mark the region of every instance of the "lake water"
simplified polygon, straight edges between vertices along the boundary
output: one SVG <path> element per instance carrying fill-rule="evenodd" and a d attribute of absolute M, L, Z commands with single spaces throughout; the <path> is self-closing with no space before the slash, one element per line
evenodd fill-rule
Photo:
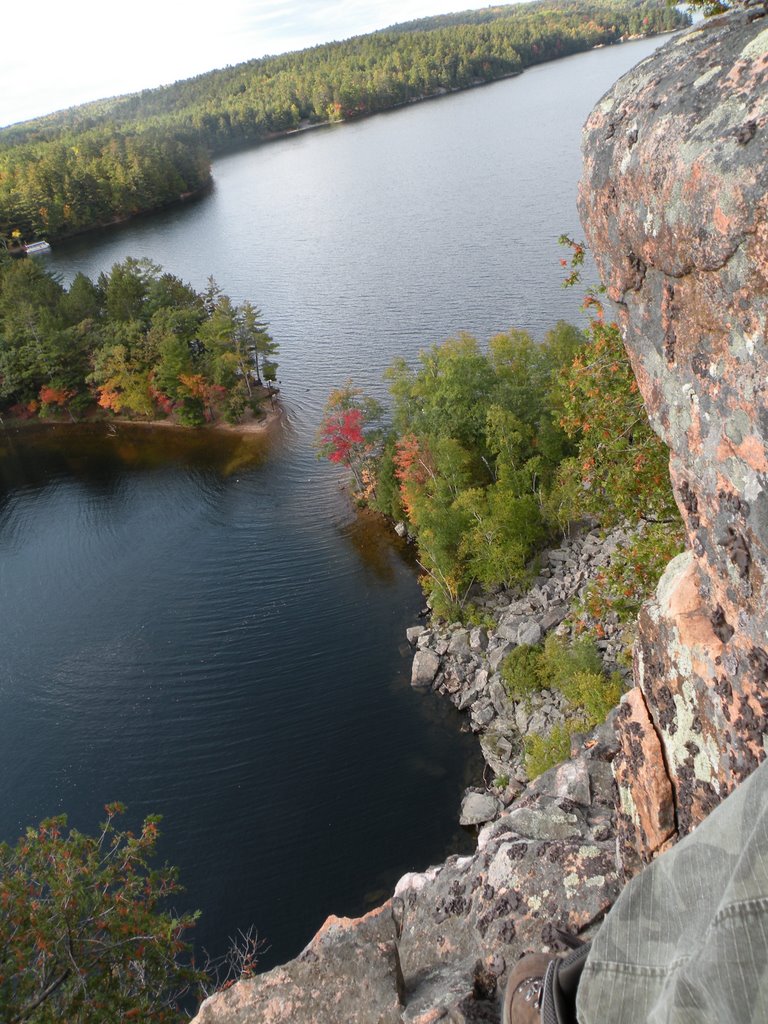
<path fill-rule="evenodd" d="M 0 597 L 3 617 L 0 683 L 3 797 L 0 803 L 0 838 L 13 839 L 25 824 L 64 810 L 81 829 L 94 829 L 106 800 L 123 799 L 133 823 L 150 810 L 164 814 L 163 855 L 181 867 L 186 907 L 203 909 L 197 940 L 212 952 L 221 952 L 229 936 L 253 923 L 269 945 L 263 967 L 295 955 L 328 913 L 359 914 L 386 895 L 403 871 L 423 868 L 473 841 L 456 826 L 461 791 L 480 778 L 476 742 L 460 732 L 460 717 L 436 698 L 411 691 L 404 628 L 415 621 L 421 602 L 409 554 L 387 530 L 350 510 L 334 468 L 316 461 L 311 443 L 328 390 L 348 378 L 382 395 L 381 373 L 396 354 L 414 360 L 419 349 L 466 329 L 483 338 L 514 325 L 540 336 L 560 318 L 578 320 L 579 295 L 561 289 L 559 234 L 580 235 L 575 206 L 581 124 L 605 88 L 657 45 L 644 40 L 571 58 L 494 85 L 359 122 L 308 132 L 215 162 L 213 192 L 192 204 L 57 248 L 49 263 L 68 281 L 79 269 L 92 276 L 127 255 L 150 257 L 200 289 L 211 274 L 233 299 L 257 302 L 281 346 L 279 374 L 288 412 L 271 441 L 119 428 L 116 433 L 76 428 L 0 433 Z"/>

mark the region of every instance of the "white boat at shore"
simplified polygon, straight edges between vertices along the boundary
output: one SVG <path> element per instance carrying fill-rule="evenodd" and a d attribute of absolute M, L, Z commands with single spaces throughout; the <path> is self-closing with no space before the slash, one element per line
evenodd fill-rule
<path fill-rule="evenodd" d="M 24 245 L 24 250 L 28 256 L 49 254 L 51 251 L 51 246 L 47 241 L 43 240 Z"/>

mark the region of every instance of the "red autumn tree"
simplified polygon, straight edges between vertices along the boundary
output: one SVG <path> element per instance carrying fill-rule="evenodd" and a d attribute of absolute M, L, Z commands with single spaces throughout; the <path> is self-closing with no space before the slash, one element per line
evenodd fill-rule
<path fill-rule="evenodd" d="M 67 402 L 75 393 L 71 390 L 49 386 L 42 386 L 39 393 L 39 399 L 42 404 L 47 405 L 58 405 L 65 408 Z"/>
<path fill-rule="evenodd" d="M 350 470 L 354 477 L 358 492 L 364 488 L 364 467 L 374 450 L 378 437 L 376 426 L 382 415 L 382 407 L 376 400 L 366 395 L 349 380 L 342 387 L 331 392 L 325 406 L 323 416 L 315 438 L 318 457 L 323 457 Z"/>

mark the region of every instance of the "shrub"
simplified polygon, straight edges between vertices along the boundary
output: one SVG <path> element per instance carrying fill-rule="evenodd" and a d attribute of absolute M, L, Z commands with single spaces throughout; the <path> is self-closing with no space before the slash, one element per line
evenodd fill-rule
<path fill-rule="evenodd" d="M 623 690 L 621 677 L 617 671 L 608 676 L 604 673 L 578 672 L 562 687 L 562 692 L 572 707 L 584 711 L 586 723 L 590 728 L 603 722 L 611 710 L 619 703 Z"/>
<path fill-rule="evenodd" d="M 588 637 L 580 637 L 569 644 L 563 639 L 551 633 L 546 638 L 542 653 L 540 672 L 543 685 L 563 692 L 574 677 L 580 673 L 602 674 L 603 670 L 601 658 L 592 640 Z"/>
<path fill-rule="evenodd" d="M 566 699 L 571 717 L 564 725 L 554 726 L 547 735 L 529 734 L 524 741 L 526 771 L 531 779 L 568 758 L 572 732 L 593 728 L 604 721 L 610 711 L 620 700 L 623 688 L 620 675 L 614 672 L 609 676 L 604 670 L 599 653 L 590 637 L 583 636 L 570 643 L 551 633 L 542 646 L 521 645 L 513 650 L 503 662 L 501 672 L 508 693 L 513 700 L 525 700 L 538 690 L 547 688 L 559 691 Z"/>
<path fill-rule="evenodd" d="M 526 771 L 530 779 L 534 779 L 549 769 L 568 759 L 570 752 L 570 740 L 573 733 L 584 727 L 585 723 L 578 719 L 558 726 L 554 726 L 548 735 L 544 736 L 533 734 L 526 737 L 524 742 Z"/>
<path fill-rule="evenodd" d="M 15 847 L 0 844 L 0 1019 L 7 1022 L 32 1021 L 41 1024 L 65 1021 L 69 1024 L 109 1024 L 135 1019 L 154 1024 L 179 1020 L 178 999 L 201 975 L 185 963 L 191 950 L 182 936 L 193 924 L 197 914 L 178 915 L 164 908 L 168 897 L 179 891 L 174 868 L 150 868 L 158 836 L 158 816 L 147 817 L 138 836 L 115 828 L 115 818 L 125 810 L 120 804 L 110 804 L 98 835 L 91 837 L 66 828 L 65 816 L 51 818 L 28 830 Z"/>
<path fill-rule="evenodd" d="M 485 609 L 470 601 L 461 610 L 461 617 L 460 621 L 466 626 L 471 628 L 476 627 L 483 627 L 487 630 L 493 630 L 496 625 L 496 620 L 492 614 Z"/>
<path fill-rule="evenodd" d="M 179 423 L 184 426 L 193 427 L 200 426 L 205 423 L 204 407 L 202 401 L 196 397 L 184 397 L 183 401 L 175 407 L 175 413 Z"/>
<path fill-rule="evenodd" d="M 523 644 L 513 649 L 504 660 L 501 667 L 501 674 L 507 693 L 512 700 L 519 701 L 525 700 L 545 685 L 541 680 L 542 647 Z"/>
<path fill-rule="evenodd" d="M 674 524 L 649 524 L 640 535 L 634 536 L 627 547 L 614 555 L 609 566 L 588 588 L 584 602 L 585 610 L 598 622 L 605 619 L 606 614 L 613 611 L 621 622 L 632 622 L 637 616 L 643 603 L 651 597 L 661 576 L 669 563 L 684 547 L 684 533 L 682 522 Z"/>
<path fill-rule="evenodd" d="M 602 722 L 621 697 L 622 685 L 620 676 L 616 672 L 609 676 L 604 670 L 599 652 L 591 638 L 582 635 L 570 644 L 551 633 L 545 641 L 539 666 L 540 677 L 544 685 L 557 690 L 564 696 L 573 710 L 580 713 L 586 726 L 590 728 Z"/>

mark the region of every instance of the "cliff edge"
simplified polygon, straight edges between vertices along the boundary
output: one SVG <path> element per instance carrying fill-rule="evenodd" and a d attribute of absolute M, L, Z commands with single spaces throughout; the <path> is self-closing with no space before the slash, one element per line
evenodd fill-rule
<path fill-rule="evenodd" d="M 750 21 L 742 11 L 716 18 L 680 35 L 622 79 L 595 109 L 585 128 L 580 214 L 610 298 L 616 303 L 626 345 L 653 427 L 669 448 L 672 484 L 686 527 L 690 551 L 673 562 L 660 583 L 656 600 L 642 611 L 634 674 L 637 687 L 622 710 L 622 753 L 615 767 L 620 789 L 622 855 L 627 875 L 691 829 L 764 758 L 768 704 L 768 507 L 767 483 L 768 389 L 768 18 Z"/>
<path fill-rule="evenodd" d="M 508 969 L 522 952 L 556 942 L 554 927 L 587 934 L 612 904 L 624 878 L 696 825 L 764 757 L 768 700 L 768 465 L 765 440 L 768 426 L 768 18 L 750 22 L 742 12 L 712 20 L 677 37 L 620 81 L 598 106 L 585 128 L 585 168 L 580 193 L 581 218 L 611 298 L 616 303 L 626 342 L 653 426 L 670 448 L 672 479 L 691 547 L 668 567 L 654 600 L 642 613 L 634 667 L 635 684 L 609 722 L 573 752 L 573 760 L 534 781 L 479 834 L 477 853 L 402 879 L 391 901 L 360 920 L 330 919 L 298 958 L 266 974 L 242 981 L 205 1001 L 196 1020 L 201 1024 L 302 1024 L 429 1024 L 442 1020 L 499 1022 L 499 997 Z M 615 804 L 619 828 L 618 854 L 609 821 Z"/>

